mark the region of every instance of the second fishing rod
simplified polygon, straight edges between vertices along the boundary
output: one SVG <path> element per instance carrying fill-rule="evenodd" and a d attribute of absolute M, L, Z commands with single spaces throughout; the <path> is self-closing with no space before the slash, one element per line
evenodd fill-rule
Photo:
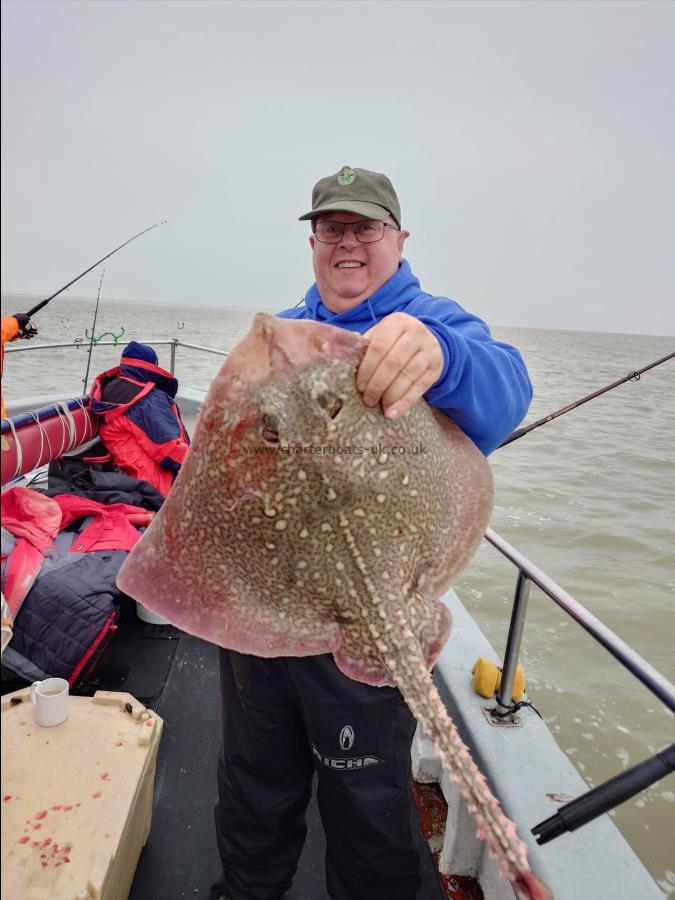
<path fill-rule="evenodd" d="M 504 447 L 541 426 L 573 410 L 620 385 L 628 381 L 638 381 L 643 373 L 675 358 L 675 351 L 637 370 L 633 370 L 623 377 L 601 388 L 558 410 L 547 415 L 528 425 L 516 429 L 497 449 Z"/>
<path fill-rule="evenodd" d="M 129 244 L 150 231 L 166 223 L 167 220 L 163 220 L 148 227 L 128 239 L 91 265 L 65 285 L 27 311 L 26 315 L 30 318 L 47 305 L 50 301 L 54 299 L 107 259 Z"/>

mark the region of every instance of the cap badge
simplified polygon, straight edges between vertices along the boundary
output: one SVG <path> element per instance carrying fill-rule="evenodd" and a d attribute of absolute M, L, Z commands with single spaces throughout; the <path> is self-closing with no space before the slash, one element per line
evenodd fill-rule
<path fill-rule="evenodd" d="M 352 184 L 356 177 L 356 173 L 348 166 L 344 166 L 341 170 L 337 176 L 337 181 L 340 185 L 344 186 L 348 186 Z"/>

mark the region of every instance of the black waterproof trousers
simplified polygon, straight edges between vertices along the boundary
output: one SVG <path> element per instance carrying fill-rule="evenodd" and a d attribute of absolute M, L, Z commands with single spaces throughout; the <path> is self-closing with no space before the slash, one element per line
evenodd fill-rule
<path fill-rule="evenodd" d="M 305 811 L 310 798 L 313 773 L 318 772 L 318 802 L 327 840 L 326 863 L 327 887 L 332 900 L 415 900 L 420 884 L 419 862 L 411 827 L 410 749 L 416 723 L 397 689 L 364 685 L 347 678 L 337 668 L 331 655 L 302 658 L 265 659 L 221 650 L 221 680 L 224 750 L 218 769 L 219 802 L 215 810 L 218 843 L 225 876 L 226 894 L 233 900 L 279 900 L 291 884 L 306 836 Z"/>

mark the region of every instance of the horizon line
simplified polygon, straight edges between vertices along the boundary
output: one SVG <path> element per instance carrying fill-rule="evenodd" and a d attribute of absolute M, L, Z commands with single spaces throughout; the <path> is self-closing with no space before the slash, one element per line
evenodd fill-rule
<path fill-rule="evenodd" d="M 106 299 L 106 303 L 113 303 L 129 306 L 152 306 L 181 309 L 187 308 L 205 310 L 226 310 L 250 313 L 254 315 L 257 311 L 274 312 L 291 308 L 290 306 L 275 307 L 262 305 L 252 309 L 247 306 L 234 305 L 223 302 L 218 305 L 214 304 L 200 304 L 189 301 L 168 303 L 164 301 L 152 300 L 125 300 L 110 297 Z M 492 329 L 509 328 L 516 329 L 595 334 L 611 334 L 644 337 L 666 338 L 675 337 L 675 333 L 665 333 L 657 334 L 649 332 L 621 331 L 608 331 L 596 329 L 531 325 L 519 325 L 494 323 L 488 326 Z M 41 294 L 5 291 L 0 291 L 0 298 L 22 298 L 36 300 L 43 299 Z M 87 302 L 96 303 L 96 297 L 87 297 L 79 295 L 66 295 L 63 299 L 81 303 Z"/>

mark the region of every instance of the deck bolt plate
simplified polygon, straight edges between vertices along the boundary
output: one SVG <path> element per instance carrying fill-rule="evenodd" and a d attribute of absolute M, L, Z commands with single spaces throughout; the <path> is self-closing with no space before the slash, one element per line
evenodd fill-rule
<path fill-rule="evenodd" d="M 483 713 L 489 724 L 494 726 L 511 728 L 516 727 L 522 727 L 522 722 L 520 716 L 513 714 L 506 718 L 493 717 L 492 711 L 495 707 L 486 705 L 481 707 Z"/>

